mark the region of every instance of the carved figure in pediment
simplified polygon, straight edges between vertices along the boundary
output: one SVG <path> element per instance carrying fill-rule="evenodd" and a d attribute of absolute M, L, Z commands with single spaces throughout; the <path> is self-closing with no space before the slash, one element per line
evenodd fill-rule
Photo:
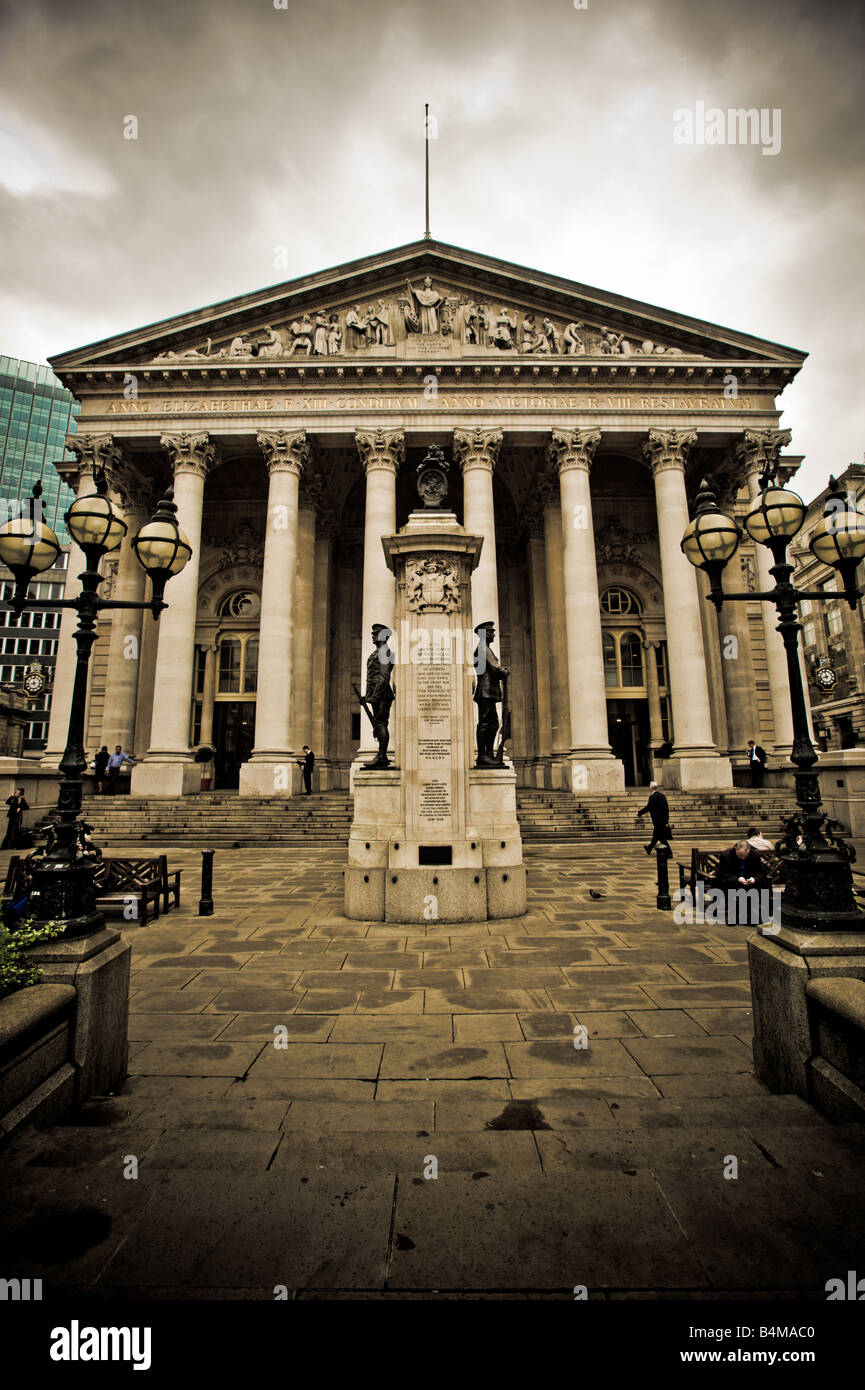
<path fill-rule="evenodd" d="M 407 334 L 408 333 L 420 331 L 420 321 L 415 313 L 413 299 L 404 291 L 400 296 L 398 302 L 399 309 L 402 316 L 403 326 Z"/>
<path fill-rule="evenodd" d="M 338 314 L 332 313 L 329 317 L 327 327 L 327 351 L 329 355 L 339 355 L 342 351 L 342 331 L 339 324 Z"/>
<path fill-rule="evenodd" d="M 615 333 L 613 330 L 606 328 L 601 328 L 599 348 L 601 354 L 610 355 L 614 355 L 620 353 L 623 335 Z"/>
<path fill-rule="evenodd" d="M 477 305 L 471 300 L 462 300 L 456 310 L 453 331 L 458 340 L 465 343 L 477 344 Z"/>
<path fill-rule="evenodd" d="M 563 340 L 566 345 L 566 354 L 571 355 L 585 355 L 586 350 L 584 341 L 579 331 L 584 327 L 582 321 L 572 321 L 566 325 L 563 335 Z"/>
<path fill-rule="evenodd" d="M 361 314 L 360 305 L 354 305 L 348 311 L 345 318 L 346 334 L 346 345 L 349 350 L 355 350 L 359 348 L 365 348 L 368 344 L 368 335 L 369 325 L 367 317 Z"/>
<path fill-rule="evenodd" d="M 490 343 L 499 348 L 505 350 L 514 348 L 515 344 L 513 334 L 517 327 L 517 318 L 510 313 L 506 307 L 502 306 L 501 310 L 494 320 L 489 333 Z"/>
<path fill-rule="evenodd" d="M 216 352 L 212 352 L 212 339 L 208 337 L 203 351 L 196 348 L 189 348 L 179 352 L 172 350 L 166 350 L 156 356 L 154 360 L 160 361 L 216 357 L 225 357 L 225 349 L 220 349 Z"/>
<path fill-rule="evenodd" d="M 327 317 L 322 311 L 318 311 L 314 317 L 313 345 L 312 350 L 314 355 L 326 355 L 328 351 L 328 322 Z"/>
<path fill-rule="evenodd" d="M 248 357 L 252 357 L 252 344 L 243 335 L 237 335 L 231 342 L 228 351 L 229 358 Z"/>
<path fill-rule="evenodd" d="M 259 344 L 257 356 L 265 358 L 273 358 L 282 356 L 284 352 L 284 345 L 281 333 L 270 325 L 266 325 L 264 331 L 264 341 Z"/>
<path fill-rule="evenodd" d="M 443 302 L 443 296 L 433 289 L 431 279 L 428 275 L 424 280 L 422 289 L 416 289 L 407 281 L 407 287 L 413 303 L 416 307 L 415 312 L 420 324 L 420 331 L 425 334 L 434 334 L 439 332 L 439 325 L 438 308 Z"/>
<path fill-rule="evenodd" d="M 523 317 L 520 327 L 520 342 L 521 352 L 530 353 L 538 349 L 541 338 L 536 329 L 534 314 L 526 313 Z"/>
<path fill-rule="evenodd" d="M 442 306 L 440 316 L 440 325 L 442 336 L 448 336 L 453 335 L 462 303 L 462 298 L 457 294 L 451 294 L 446 297 Z"/>
<path fill-rule="evenodd" d="M 308 357 L 312 352 L 312 341 L 314 330 L 313 324 L 308 314 L 304 314 L 301 319 L 292 321 L 289 330 L 292 336 L 292 340 L 287 355 L 293 355 L 299 350 L 303 350 Z"/>
<path fill-rule="evenodd" d="M 393 341 L 391 330 L 391 305 L 381 297 L 376 305 L 370 305 L 366 311 L 366 320 L 368 327 L 368 339 L 371 343 L 381 345 L 391 345 Z"/>
<path fill-rule="evenodd" d="M 548 318 L 544 318 L 542 325 L 541 335 L 547 346 L 542 350 L 557 354 L 561 351 L 559 335 L 558 331 L 552 321 Z"/>

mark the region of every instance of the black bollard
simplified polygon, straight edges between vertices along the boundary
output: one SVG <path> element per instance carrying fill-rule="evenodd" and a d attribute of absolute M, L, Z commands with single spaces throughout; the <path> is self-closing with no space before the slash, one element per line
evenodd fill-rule
<path fill-rule="evenodd" d="M 203 916 L 213 915 L 214 906 L 212 894 L 214 849 L 207 849 L 202 851 L 202 870 L 201 895 L 198 906 L 198 915 Z"/>
<path fill-rule="evenodd" d="M 656 905 L 658 910 L 672 910 L 672 905 L 669 888 L 668 864 L 672 856 L 672 852 L 666 844 L 658 844 L 656 849 L 657 869 L 657 894 Z"/>

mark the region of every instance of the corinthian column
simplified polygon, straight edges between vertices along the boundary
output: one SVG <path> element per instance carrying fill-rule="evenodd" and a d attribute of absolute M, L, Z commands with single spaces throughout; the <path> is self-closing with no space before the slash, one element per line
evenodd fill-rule
<path fill-rule="evenodd" d="M 651 430 L 643 451 L 653 470 L 660 546 L 670 687 L 673 707 L 674 754 L 665 767 L 665 784 L 692 789 L 722 789 L 732 787 L 732 770 L 728 759 L 721 759 L 713 740 L 711 711 L 696 571 L 681 551 L 681 539 L 689 519 L 684 470 L 686 451 L 697 440 L 694 432 Z"/>
<path fill-rule="evenodd" d="M 563 551 L 564 592 L 571 746 L 569 756 L 572 790 L 578 795 L 583 790 L 604 792 L 624 789 L 624 769 L 622 763 L 612 757 L 608 734 L 599 597 L 589 477 L 591 460 L 602 434 L 597 430 L 553 430 L 548 454 L 559 478 Z M 553 643 L 562 641 L 559 632 L 550 634 Z"/>
<path fill-rule="evenodd" d="M 498 630 L 498 596 L 493 488 L 493 474 L 502 440 L 501 430 L 476 428 L 470 431 L 454 430 L 454 455 L 463 475 L 463 524 L 468 533 L 483 537 L 480 559 L 471 579 L 472 593 L 472 627 L 492 619 Z"/>
<path fill-rule="evenodd" d="M 777 610 L 769 602 L 760 602 L 773 716 L 775 753 L 789 759 L 792 750 L 793 736 L 792 713 L 786 655 L 782 637 L 777 630 Z M 750 499 L 753 505 L 760 493 L 760 476 L 764 469 L 777 467 L 780 450 L 791 442 L 791 431 L 766 429 L 745 432 L 736 445 L 736 455 L 746 475 Z M 774 562 L 768 547 L 756 544 L 757 587 L 764 591 L 772 588 L 775 582 L 770 570 Z M 759 742 L 759 730 L 749 730 L 747 737 Z M 807 681 L 803 674 L 803 687 L 807 695 Z M 799 657 L 801 667 L 802 655 L 800 642 Z"/>
<path fill-rule="evenodd" d="M 305 431 L 289 432 L 259 432 L 257 439 L 265 458 L 269 474 L 267 525 L 263 560 L 255 739 L 252 758 L 240 768 L 239 791 L 241 795 L 289 794 L 299 787 L 299 774 L 291 744 L 295 594 L 297 562 L 299 481 L 310 454 Z"/>
<path fill-rule="evenodd" d="M 402 430 L 356 431 L 355 438 L 360 458 L 366 474 L 366 493 L 364 539 L 360 686 L 364 689 L 366 660 L 373 648 L 371 630 L 373 622 L 393 627 L 395 608 L 395 578 L 386 561 L 380 538 L 396 532 L 396 474 L 405 457 L 405 436 Z M 369 722 L 364 715 L 361 721 L 361 737 L 355 763 L 368 761 L 367 755 L 378 749 Z"/>
<path fill-rule="evenodd" d="M 79 617 L 74 609 L 62 610 L 53 679 L 47 743 L 40 760 L 44 767 L 56 768 L 65 749 L 77 658 L 77 646 L 74 637 Z M 64 481 L 75 490 L 78 498 L 95 492 L 94 469 L 105 469 L 107 478 L 122 459 L 122 452 L 112 435 L 87 435 L 69 434 L 65 446 L 75 454 L 75 461 L 58 460 L 54 466 Z M 86 567 L 85 556 L 71 537 L 64 597 L 73 600 L 81 591 L 80 575 Z M 122 545 L 128 546 L 128 538 Z"/>
<path fill-rule="evenodd" d="M 178 523 L 192 547 L 192 556 L 183 570 L 169 581 L 165 595 L 168 607 L 160 616 L 149 749 L 144 760 L 132 770 L 132 792 L 146 796 L 177 796 L 200 789 L 200 771 L 192 760 L 189 745 L 202 512 L 205 478 L 216 460 L 216 447 L 208 434 L 163 435 L 160 442 L 167 452 L 172 467 Z"/>

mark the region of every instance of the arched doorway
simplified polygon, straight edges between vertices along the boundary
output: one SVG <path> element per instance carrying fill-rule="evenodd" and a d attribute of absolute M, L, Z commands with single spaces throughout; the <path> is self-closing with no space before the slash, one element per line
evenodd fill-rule
<path fill-rule="evenodd" d="M 232 589 L 215 604 L 215 620 L 211 631 L 198 635 L 205 639 L 197 644 L 194 689 L 193 742 L 209 743 L 214 747 L 215 785 L 218 790 L 238 787 L 241 764 L 248 760 L 254 748 L 259 648 L 260 597 L 254 590 L 244 587 Z"/>

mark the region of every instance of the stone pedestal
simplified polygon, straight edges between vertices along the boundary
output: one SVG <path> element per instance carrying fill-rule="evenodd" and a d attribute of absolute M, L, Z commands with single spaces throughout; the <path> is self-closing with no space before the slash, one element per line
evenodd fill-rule
<path fill-rule="evenodd" d="M 190 756 L 176 756 L 164 755 L 160 757 L 149 758 L 132 768 L 131 789 L 132 795 L 146 797 L 178 797 L 200 791 L 201 766 L 195 763 Z"/>
<path fill-rule="evenodd" d="M 92 1095 L 103 1095 L 116 1089 L 126 1076 L 128 1055 L 128 1011 L 131 947 L 116 929 L 104 927 L 85 936 L 44 942 L 28 948 L 27 955 L 41 969 L 41 983 L 73 985 L 77 994 L 72 1031 L 71 1057 L 77 1072 L 75 1102 L 79 1103 Z"/>
<path fill-rule="evenodd" d="M 453 512 L 414 512 L 399 534 L 382 538 L 386 556 L 396 575 L 396 623 L 401 633 L 408 622 L 412 636 L 410 644 L 400 643 L 400 659 L 393 672 L 395 743 L 400 750 L 400 767 L 355 773 L 354 810 L 345 883 L 345 912 L 351 918 L 400 922 L 473 921 L 525 913 L 525 883 L 520 834 L 516 816 L 515 774 L 512 767 L 474 769 L 475 727 L 473 692 L 475 638 L 471 625 L 471 576 L 482 542 L 459 526 Z"/>
<path fill-rule="evenodd" d="M 793 1092 L 809 1100 L 807 1063 L 812 1054 L 806 987 L 810 980 L 827 976 L 865 979 L 865 930 L 832 932 L 798 931 L 783 925 L 780 930 L 764 929 L 749 940 L 748 947 L 754 1022 L 754 1057 L 757 1074 L 773 1092 Z"/>

